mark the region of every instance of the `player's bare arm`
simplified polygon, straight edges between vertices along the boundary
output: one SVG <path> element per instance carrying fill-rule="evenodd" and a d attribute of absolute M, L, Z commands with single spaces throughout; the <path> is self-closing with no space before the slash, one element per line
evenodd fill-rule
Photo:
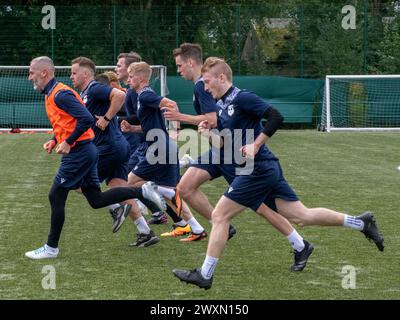
<path fill-rule="evenodd" d="M 255 156 L 258 152 L 261 147 L 261 146 L 265 144 L 269 137 L 265 134 L 264 133 L 260 133 L 259 135 L 253 143 L 249 144 L 246 145 L 240 148 L 240 150 L 242 154 L 245 158 L 250 159 L 254 158 Z"/>
<path fill-rule="evenodd" d="M 198 133 L 202 136 L 208 139 L 209 139 L 209 143 L 213 146 L 217 148 L 222 148 L 223 146 L 223 139 L 213 131 L 210 129 L 212 129 L 207 120 L 203 120 L 205 121 L 200 122 L 198 126 Z"/>
<path fill-rule="evenodd" d="M 120 127 L 121 127 L 121 131 L 125 133 L 128 132 L 139 133 L 143 132 L 142 127 L 139 125 L 134 125 L 130 124 L 127 120 L 122 120 Z"/>

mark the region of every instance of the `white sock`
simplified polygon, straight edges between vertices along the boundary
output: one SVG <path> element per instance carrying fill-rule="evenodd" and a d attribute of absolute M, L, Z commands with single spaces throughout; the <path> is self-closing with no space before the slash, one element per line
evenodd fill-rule
<path fill-rule="evenodd" d="M 118 202 L 117 204 L 112 204 L 106 207 L 109 209 L 112 210 L 119 208 L 121 206 Z"/>
<path fill-rule="evenodd" d="M 206 279 L 211 279 L 215 270 L 216 267 L 219 259 L 217 258 L 206 255 L 206 257 L 201 268 L 201 272 L 202 276 Z"/>
<path fill-rule="evenodd" d="M 58 254 L 59 249 L 57 248 L 55 248 L 48 246 L 46 243 L 45 246 L 46 251 L 50 252 L 52 254 Z"/>
<path fill-rule="evenodd" d="M 146 221 L 143 216 L 134 221 L 134 223 L 137 227 L 139 233 L 142 234 L 148 234 L 150 233 L 150 229 Z"/>
<path fill-rule="evenodd" d="M 198 234 L 204 231 L 204 229 L 198 222 L 195 218 L 195 217 L 190 218 L 187 222 L 190 226 L 192 230 L 192 232 Z"/>
<path fill-rule="evenodd" d="M 160 186 L 157 186 L 157 189 L 160 194 L 169 199 L 172 199 L 175 195 L 175 190 L 172 188 L 168 188 Z"/>
<path fill-rule="evenodd" d="M 147 209 L 147 208 L 140 200 L 136 199 L 134 199 L 139 207 L 141 213 L 144 214 L 148 214 Z"/>
<path fill-rule="evenodd" d="M 305 246 L 303 239 L 294 228 L 293 231 L 287 238 L 288 240 L 291 244 L 294 250 L 298 251 L 299 252 L 303 250 Z"/>
<path fill-rule="evenodd" d="M 363 230 L 364 226 L 364 222 L 362 220 L 358 219 L 353 216 L 350 216 L 345 214 L 343 226 L 346 227 L 353 229 L 359 230 L 359 231 Z"/>
<path fill-rule="evenodd" d="M 187 221 L 186 221 L 183 219 L 178 222 L 174 224 L 178 226 L 185 227 L 187 225 Z"/>

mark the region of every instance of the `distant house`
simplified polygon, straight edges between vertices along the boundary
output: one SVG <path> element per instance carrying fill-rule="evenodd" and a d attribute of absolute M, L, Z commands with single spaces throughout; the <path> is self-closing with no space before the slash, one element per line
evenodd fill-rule
<path fill-rule="evenodd" d="M 252 27 L 249 32 L 242 52 L 241 59 L 248 62 L 272 63 L 277 61 L 282 54 L 282 51 L 284 44 L 292 38 L 292 31 L 289 27 L 295 24 L 295 19 L 285 18 L 265 18 L 263 23 L 252 21 Z"/>

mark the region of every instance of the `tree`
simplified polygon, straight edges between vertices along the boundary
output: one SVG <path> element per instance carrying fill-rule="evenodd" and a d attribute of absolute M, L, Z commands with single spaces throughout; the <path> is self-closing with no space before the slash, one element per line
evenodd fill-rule
<path fill-rule="evenodd" d="M 380 72 L 390 74 L 400 74 L 400 62 L 399 58 L 400 46 L 400 16 L 396 16 L 398 17 L 393 17 L 393 20 L 387 22 L 384 28 L 384 34 L 382 40 L 379 44 L 379 48 L 377 54 L 379 60 L 377 64 L 377 69 Z"/>
<path fill-rule="evenodd" d="M 14 1 L 12 5 L 0 6 L 0 64 L 27 64 L 32 57 L 39 55 L 53 55 L 56 64 L 69 64 L 71 59 L 81 55 L 89 56 L 98 64 L 114 64 L 117 53 L 133 50 L 139 52 L 148 63 L 167 65 L 169 74 L 174 74 L 175 66 L 171 51 L 182 42 L 199 42 L 203 47 L 205 56 L 222 56 L 229 62 L 235 74 L 280 74 L 310 77 L 321 77 L 329 73 L 342 73 L 389 72 L 388 67 L 398 71 L 396 55 L 399 51 L 398 40 L 398 22 L 385 25 L 384 18 L 398 15 L 400 0 L 349 0 L 356 7 L 356 30 L 346 30 L 341 27 L 343 16 L 341 9 L 343 5 L 333 0 L 290 0 L 286 1 L 270 0 L 248 1 L 242 0 L 231 3 L 227 1 L 175 0 L 158 1 L 154 0 L 109 0 L 100 5 L 95 0 L 87 0 L 83 5 L 75 5 L 73 1 L 65 0 L 62 6 L 57 6 L 57 26 L 55 30 L 45 30 L 41 27 L 42 13 L 42 1 L 32 0 L 28 1 Z M 243 50 L 247 39 L 251 36 L 252 32 L 258 36 L 254 54 L 244 60 Z M 273 23 L 265 23 L 270 18 L 284 19 L 291 23 L 279 31 Z"/>

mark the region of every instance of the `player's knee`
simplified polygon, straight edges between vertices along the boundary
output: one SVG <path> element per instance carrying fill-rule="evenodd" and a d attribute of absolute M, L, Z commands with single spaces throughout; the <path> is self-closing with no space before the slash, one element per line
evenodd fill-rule
<path fill-rule="evenodd" d="M 177 189 L 182 199 L 187 199 L 194 190 L 195 189 L 191 188 L 188 184 L 184 183 L 180 183 L 177 185 Z"/>
<path fill-rule="evenodd" d="M 90 197 L 86 197 L 89 204 L 93 209 L 97 209 L 102 208 L 102 205 L 99 198 L 95 196 L 88 196 Z"/>
<path fill-rule="evenodd" d="M 93 201 L 88 200 L 89 205 L 94 209 L 100 209 L 102 206 L 97 203 L 98 202 L 91 200 Z"/>
<path fill-rule="evenodd" d="M 101 196 L 101 192 L 100 188 L 91 188 L 85 189 L 87 188 L 82 188 L 82 192 L 86 198 L 90 206 L 94 209 L 98 209 L 102 207 Z"/>
<path fill-rule="evenodd" d="M 214 210 L 212 213 L 211 217 L 213 225 L 214 224 L 220 224 L 229 223 L 229 219 L 224 215 L 219 212 Z"/>
<path fill-rule="evenodd" d="M 65 202 L 67 198 L 68 192 L 68 190 L 60 187 L 56 185 L 53 185 L 50 191 L 49 190 L 48 198 L 51 205 L 52 206 L 60 204 Z"/>

